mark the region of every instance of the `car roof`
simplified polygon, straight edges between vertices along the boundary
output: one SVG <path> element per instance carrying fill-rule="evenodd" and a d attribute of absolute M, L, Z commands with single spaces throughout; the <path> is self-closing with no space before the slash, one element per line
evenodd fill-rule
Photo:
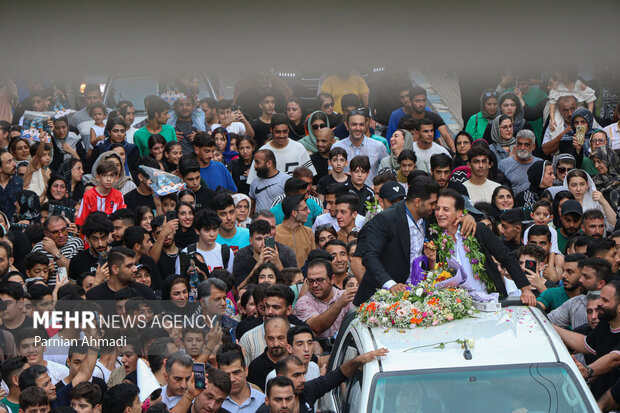
<path fill-rule="evenodd" d="M 356 319 L 351 325 L 358 331 L 365 351 L 385 347 L 389 349 L 389 354 L 380 360 L 380 369 L 385 372 L 394 371 L 480 366 L 558 362 L 561 357 L 555 349 L 558 344 L 555 334 L 550 334 L 553 327 L 540 311 L 525 307 L 514 306 L 491 313 L 478 313 L 472 318 L 452 321 L 438 326 L 405 330 L 363 327 Z M 469 338 L 474 340 L 474 346 L 471 350 L 472 360 L 467 360 L 464 356 L 464 350 L 459 344 L 451 343 L 442 348 L 434 348 L 438 343 Z M 428 346 L 407 351 L 403 350 L 421 346 Z"/>

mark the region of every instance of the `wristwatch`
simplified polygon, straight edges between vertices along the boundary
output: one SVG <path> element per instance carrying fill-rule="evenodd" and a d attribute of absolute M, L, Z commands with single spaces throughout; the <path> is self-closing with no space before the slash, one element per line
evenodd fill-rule
<path fill-rule="evenodd" d="M 588 375 L 587 376 L 586 381 L 588 384 L 590 380 L 594 375 L 594 370 L 590 367 L 588 365 L 584 365 L 584 366 L 587 371 Z"/>
<path fill-rule="evenodd" d="M 58 253 L 54 255 L 54 259 L 58 260 L 59 259 L 63 257 L 62 253 L 60 252 L 62 251 L 58 251 Z"/>

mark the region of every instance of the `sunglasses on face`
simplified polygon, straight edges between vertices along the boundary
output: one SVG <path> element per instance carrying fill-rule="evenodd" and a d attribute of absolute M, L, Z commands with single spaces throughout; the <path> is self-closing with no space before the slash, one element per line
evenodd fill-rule
<path fill-rule="evenodd" d="M 572 167 L 557 167 L 557 169 L 558 173 L 562 174 L 566 173 L 574 168 Z"/>
<path fill-rule="evenodd" d="M 498 97 L 498 93 L 494 91 L 489 91 L 491 92 L 487 92 L 483 95 L 487 98 L 496 97 Z"/>
<path fill-rule="evenodd" d="M 333 102 L 327 102 L 323 104 L 322 104 L 321 108 L 326 108 L 324 109 L 331 107 L 335 106 L 334 105 Z"/>
<path fill-rule="evenodd" d="M 314 124 L 311 126 L 313 130 L 317 130 L 320 129 L 325 128 L 328 126 L 325 124 Z"/>

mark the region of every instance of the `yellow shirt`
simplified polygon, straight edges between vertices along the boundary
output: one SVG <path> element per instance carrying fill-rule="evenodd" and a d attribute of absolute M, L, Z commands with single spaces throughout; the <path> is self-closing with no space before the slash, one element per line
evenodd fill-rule
<path fill-rule="evenodd" d="M 311 229 L 302 225 L 300 225 L 293 230 L 282 224 L 276 226 L 276 235 L 275 239 L 276 241 L 289 247 L 295 252 L 298 269 L 302 267 L 307 259 L 308 255 L 315 247 L 314 235 Z"/>
<path fill-rule="evenodd" d="M 321 91 L 330 94 L 334 97 L 334 110 L 339 113 L 342 113 L 341 100 L 344 95 L 349 94 L 354 94 L 361 98 L 362 94 L 369 93 L 369 89 L 364 79 L 356 75 L 351 75 L 348 79 L 344 80 L 339 75 L 331 75 L 325 79 L 321 87 Z"/>

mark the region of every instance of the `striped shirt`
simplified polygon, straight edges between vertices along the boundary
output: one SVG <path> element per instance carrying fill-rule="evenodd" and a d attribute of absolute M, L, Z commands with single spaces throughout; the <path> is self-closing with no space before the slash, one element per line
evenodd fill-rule
<path fill-rule="evenodd" d="M 85 248 L 83 242 L 80 238 L 69 236 L 67 241 L 65 245 L 59 249 L 62 255 L 69 260 L 70 260 L 82 250 Z M 45 253 L 49 260 L 54 260 L 53 255 L 45 250 L 42 241 L 37 243 L 33 247 L 32 252 L 40 252 Z M 52 273 L 50 273 L 47 285 L 53 288 L 56 282 L 57 267 L 56 265 L 56 270 Z"/>
<path fill-rule="evenodd" d="M 98 211 L 104 212 L 109 215 L 115 212 L 116 210 L 126 208 L 123 196 L 120 191 L 113 188 L 110 191 L 108 195 L 104 196 L 99 193 L 96 187 L 85 192 L 76 217 L 76 224 L 82 226 L 86 218 L 91 212 Z"/>

